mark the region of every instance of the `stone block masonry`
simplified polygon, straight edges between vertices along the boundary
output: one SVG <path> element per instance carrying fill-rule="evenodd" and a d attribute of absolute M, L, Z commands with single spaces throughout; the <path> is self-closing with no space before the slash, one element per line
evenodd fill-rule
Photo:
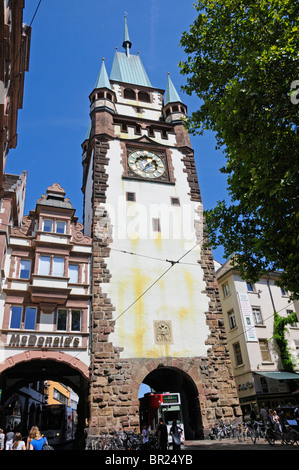
<path fill-rule="evenodd" d="M 107 268 L 107 259 L 110 255 L 111 229 L 106 222 L 102 232 L 96 230 L 105 214 L 104 206 L 108 181 L 106 170 L 109 160 L 108 156 L 109 142 L 95 139 L 94 147 L 93 192 L 93 229 L 92 306 L 91 329 L 92 338 L 90 404 L 90 419 L 88 433 L 90 437 L 121 430 L 132 430 L 139 427 L 139 405 L 138 396 L 139 386 L 148 375 L 161 368 L 175 371 L 187 377 L 194 385 L 200 406 L 202 436 L 210 430 L 219 418 L 232 420 L 241 415 L 235 382 L 232 373 L 231 362 L 227 346 L 222 313 L 211 250 L 202 244 L 200 264 L 203 270 L 206 287 L 204 293 L 209 299 L 209 309 L 205 314 L 210 333 L 207 340 L 208 350 L 206 357 L 121 358 L 122 349 L 111 342 L 110 335 L 114 330 L 113 315 L 115 307 L 100 286 L 111 281 L 111 274 Z M 201 199 L 194 164 L 193 156 L 189 154 L 183 158 L 190 187 L 190 198 L 201 204 Z M 198 227 L 197 239 L 202 236 L 201 227 Z"/>

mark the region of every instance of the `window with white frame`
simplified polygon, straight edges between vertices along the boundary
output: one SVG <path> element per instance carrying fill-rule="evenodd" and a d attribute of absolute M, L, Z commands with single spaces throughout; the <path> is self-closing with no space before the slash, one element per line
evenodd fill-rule
<path fill-rule="evenodd" d="M 262 325 L 263 323 L 262 314 L 261 316 L 261 311 L 260 307 L 252 307 L 252 311 L 254 319 L 254 323 L 257 325 Z"/>
<path fill-rule="evenodd" d="M 230 295 L 230 291 L 229 284 L 227 283 L 222 286 L 223 290 L 223 294 L 225 298 L 226 297 Z"/>
<path fill-rule="evenodd" d="M 22 312 L 23 311 L 22 306 L 17 306 L 13 305 L 14 306 L 11 306 L 10 326 L 11 329 L 19 329 L 21 328 Z"/>
<path fill-rule="evenodd" d="M 254 288 L 252 282 L 250 281 L 246 281 L 247 289 L 248 292 L 254 292 Z"/>
<path fill-rule="evenodd" d="M 31 260 L 25 259 L 21 259 L 20 264 L 20 273 L 19 275 L 20 279 L 28 279 L 30 278 L 31 266 Z"/>
<path fill-rule="evenodd" d="M 233 310 L 232 310 L 228 312 L 228 316 L 229 324 L 230 329 L 232 329 L 236 328 L 237 324 L 236 326 L 236 321 L 235 314 Z"/>
<path fill-rule="evenodd" d="M 271 362 L 270 352 L 269 349 L 268 340 L 266 339 L 258 339 L 262 358 L 263 363 L 264 362 Z"/>
<path fill-rule="evenodd" d="M 51 257 L 49 256 L 44 255 L 40 255 L 39 261 L 39 265 L 38 274 L 43 275 L 50 275 L 51 261 Z"/>
<path fill-rule="evenodd" d="M 81 331 L 81 311 L 79 310 L 71 310 L 71 331 Z"/>
<path fill-rule="evenodd" d="M 11 306 L 10 329 L 21 329 L 22 325 L 22 321 L 23 311 L 25 312 L 24 317 L 24 327 L 22 327 L 26 330 L 35 330 L 36 324 L 36 317 L 37 309 L 34 307 L 26 306 L 24 310 L 22 306 L 18 306 L 14 305 L 12 306 Z"/>
<path fill-rule="evenodd" d="M 53 230 L 53 224 L 54 226 L 53 220 L 49 219 L 43 219 L 42 230 L 45 232 L 52 232 Z"/>
<path fill-rule="evenodd" d="M 66 232 L 66 222 L 64 221 L 56 221 L 56 233 L 61 234 L 65 234 Z"/>
<path fill-rule="evenodd" d="M 27 330 L 34 330 L 36 325 L 36 315 L 37 309 L 34 307 L 26 307 L 25 310 L 24 329 Z"/>
<path fill-rule="evenodd" d="M 78 283 L 79 281 L 79 265 L 77 264 L 69 264 L 68 272 L 69 282 L 72 283 Z"/>
<path fill-rule="evenodd" d="M 67 329 L 68 314 L 67 309 L 59 309 L 57 312 L 57 320 L 56 325 L 57 331 L 66 331 Z"/>
<path fill-rule="evenodd" d="M 81 319 L 82 313 L 80 309 L 58 309 L 57 314 L 57 318 L 56 327 L 57 331 L 77 331 L 77 332 L 81 331 Z"/>
<path fill-rule="evenodd" d="M 242 365 L 243 363 L 242 355 L 241 352 L 241 348 L 239 343 L 235 343 L 233 346 L 235 360 L 236 366 Z"/>
<path fill-rule="evenodd" d="M 58 276 L 62 277 L 64 274 L 64 258 L 54 256 L 53 258 L 53 262 L 52 275 L 54 276 Z"/>
<path fill-rule="evenodd" d="M 53 219 L 44 218 L 42 222 L 42 229 L 44 232 L 48 232 L 60 234 L 65 234 L 67 225 L 66 221 Z"/>
<path fill-rule="evenodd" d="M 49 275 L 61 277 L 64 276 L 64 261 L 65 261 L 63 257 L 54 256 L 46 255 L 40 255 L 39 262 L 38 274 L 42 275 L 46 275 L 49 276 Z"/>

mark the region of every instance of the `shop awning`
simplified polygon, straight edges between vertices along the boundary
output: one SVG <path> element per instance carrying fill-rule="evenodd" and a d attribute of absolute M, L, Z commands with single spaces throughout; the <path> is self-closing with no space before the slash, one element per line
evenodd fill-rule
<path fill-rule="evenodd" d="M 299 374 L 292 373 L 288 372 L 279 371 L 267 372 L 257 372 L 255 371 L 254 373 L 261 376 L 272 379 L 279 380 L 298 380 L 299 382 Z"/>

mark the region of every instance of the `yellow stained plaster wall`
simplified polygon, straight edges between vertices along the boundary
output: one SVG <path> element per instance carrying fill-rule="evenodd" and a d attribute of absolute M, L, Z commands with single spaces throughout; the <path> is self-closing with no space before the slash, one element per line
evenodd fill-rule
<path fill-rule="evenodd" d="M 205 288 L 202 268 L 197 262 L 200 258 L 200 245 L 193 249 L 198 240 L 195 235 L 194 224 L 197 217 L 198 203 L 191 202 L 188 194 L 190 191 L 180 152 L 173 149 L 173 161 L 175 172 L 176 186 L 126 180 L 122 179 L 123 169 L 121 157 L 122 151 L 119 141 L 112 141 L 109 153 L 110 163 L 108 169 L 109 175 L 106 207 L 113 227 L 113 238 L 110 255 L 106 260 L 111 277 L 110 282 L 101 286 L 115 308 L 114 315 L 115 323 L 114 332 L 110 334 L 109 340 L 116 346 L 124 348 L 120 356 L 133 358 L 144 357 L 155 358 L 168 356 L 185 357 L 205 355 L 207 351 L 206 340 L 209 334 L 205 313 L 208 309 L 209 298 L 203 292 Z M 172 344 L 155 344 L 154 321 L 171 321 L 172 329 Z M 152 232 L 152 218 L 160 215 L 161 233 Z M 166 260 L 177 260 L 191 249 L 190 253 L 163 275 L 171 265 Z M 126 192 L 136 192 L 136 203 L 126 202 Z M 170 197 L 180 196 L 180 208 L 170 206 Z M 171 221 L 170 233 L 166 223 L 168 207 Z M 187 237 L 177 229 L 188 226 Z"/>

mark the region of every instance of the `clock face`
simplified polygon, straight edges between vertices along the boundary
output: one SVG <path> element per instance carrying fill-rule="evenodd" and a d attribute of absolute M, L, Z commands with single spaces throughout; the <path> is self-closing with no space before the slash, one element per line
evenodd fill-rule
<path fill-rule="evenodd" d="M 129 155 L 128 160 L 129 167 L 131 168 L 134 173 L 146 179 L 154 179 L 162 176 L 165 171 L 165 166 L 163 160 L 157 155 L 150 151 L 144 150 L 140 150 L 134 152 Z"/>

